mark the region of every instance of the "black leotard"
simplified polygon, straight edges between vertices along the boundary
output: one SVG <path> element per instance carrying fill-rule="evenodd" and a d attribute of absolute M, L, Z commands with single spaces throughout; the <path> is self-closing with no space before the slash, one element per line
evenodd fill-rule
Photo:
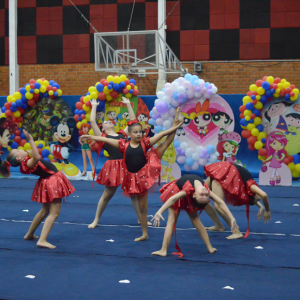
<path fill-rule="evenodd" d="M 44 170 L 41 166 L 38 165 L 36 169 L 36 170 L 33 171 L 32 174 L 36 175 L 42 178 L 47 178 L 53 175 Z M 54 164 L 53 164 L 50 162 L 46 161 L 42 159 L 38 160 L 49 170 L 54 172 L 57 173 L 58 171 Z"/>
<path fill-rule="evenodd" d="M 141 144 L 136 148 L 132 148 L 130 144 L 129 144 L 126 150 L 125 162 L 128 170 L 131 173 L 135 173 L 139 171 L 146 165 L 147 161 L 142 147 Z"/>
<path fill-rule="evenodd" d="M 103 149 L 107 151 L 109 155 L 109 160 L 116 160 L 123 159 L 124 156 L 123 153 L 120 153 L 119 149 L 112 146 L 106 143 L 105 142 Z M 124 135 L 119 133 L 117 136 L 109 135 L 105 136 L 108 138 L 119 140 L 124 138 Z"/>

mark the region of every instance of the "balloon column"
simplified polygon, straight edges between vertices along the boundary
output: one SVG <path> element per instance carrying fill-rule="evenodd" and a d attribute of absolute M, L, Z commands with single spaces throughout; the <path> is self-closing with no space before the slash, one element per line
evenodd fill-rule
<path fill-rule="evenodd" d="M 171 127 L 173 123 L 176 112 L 176 108 L 184 106 L 184 104 L 195 98 L 200 100 L 200 98 L 209 99 L 218 92 L 218 88 L 213 84 L 205 81 L 196 75 L 187 74 L 183 77 L 180 77 L 171 83 L 166 83 L 163 89 L 156 94 L 158 98 L 155 102 L 155 106 L 150 112 L 150 117 L 149 124 L 154 126 L 154 133 L 158 133 Z M 201 166 L 218 161 L 217 160 L 217 154 L 214 146 L 210 145 L 205 149 L 201 146 L 196 147 L 195 149 L 189 146 L 188 142 L 181 142 L 176 139 L 174 143 L 177 156 L 177 162 L 180 164 L 184 164 L 184 169 L 189 172 L 191 169 L 196 170 Z"/>
<path fill-rule="evenodd" d="M 13 122 L 17 124 L 19 128 L 15 132 L 11 137 L 13 143 L 7 150 L 18 149 L 28 150 L 31 148 L 29 143 L 28 143 L 21 127 L 23 120 L 22 114 L 23 115 L 28 106 L 33 107 L 37 101 L 42 98 L 50 98 L 54 99 L 62 95 L 62 92 L 58 83 L 53 80 L 48 81 L 43 78 L 36 80 L 32 79 L 23 87 L 19 88 L 19 90 L 12 95 L 7 96 L 7 101 L 1 109 L 1 113 L 0 117 L 5 118 L 12 115 Z M 47 160 L 52 160 L 53 156 L 50 153 L 50 147 L 45 146 L 45 141 L 35 141 L 36 144 L 42 157 Z"/>
<path fill-rule="evenodd" d="M 299 91 L 297 88 L 285 79 L 275 78 L 271 76 L 264 76 L 261 80 L 257 80 L 255 84 L 251 84 L 246 96 L 243 99 L 243 105 L 239 107 L 240 113 L 240 126 L 244 129 L 241 134 L 244 138 L 247 138 L 248 144 L 248 148 L 253 151 L 258 149 L 258 158 L 265 161 L 267 152 L 265 146 L 267 134 L 264 130 L 264 127 L 261 123 L 262 119 L 262 115 L 261 113 L 265 104 L 274 98 L 283 97 L 285 101 L 294 101 L 298 99 Z M 284 159 L 284 161 L 289 167 L 292 172 L 294 177 L 298 177 L 300 170 L 300 155 L 297 167 L 293 162 L 295 157 L 289 156 Z"/>
<path fill-rule="evenodd" d="M 76 127 L 80 130 L 82 124 L 90 122 L 91 102 L 92 99 L 96 99 L 99 103 L 96 111 L 104 111 L 106 101 L 120 101 L 120 97 L 122 94 L 129 99 L 133 96 L 137 96 L 139 93 L 138 88 L 134 79 L 127 79 L 126 75 L 116 76 L 109 75 L 106 79 L 102 79 L 93 86 L 89 87 L 88 91 L 86 95 L 81 97 L 79 102 L 77 102 L 75 106 L 74 117 L 77 123 Z M 93 135 L 92 128 L 89 133 Z M 79 133 L 83 134 L 81 130 Z"/>

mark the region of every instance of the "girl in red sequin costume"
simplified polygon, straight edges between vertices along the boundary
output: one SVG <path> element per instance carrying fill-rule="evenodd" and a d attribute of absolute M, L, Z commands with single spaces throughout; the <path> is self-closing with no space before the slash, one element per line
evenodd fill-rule
<path fill-rule="evenodd" d="M 122 188 L 125 194 L 129 195 L 133 201 L 137 198 L 139 206 L 139 215 L 143 233 L 141 237 L 135 239 L 135 241 L 148 240 L 147 225 L 148 190 L 152 186 L 159 176 L 161 169 L 161 158 L 164 152 L 174 139 L 176 130 L 182 125 L 183 121 L 179 119 L 180 109 L 178 109 L 174 121 L 173 126 L 167 130 L 159 133 L 153 137 L 143 138 L 143 132 L 142 127 L 137 120 L 128 122 L 128 134 L 131 138 L 131 140 L 120 139 L 119 141 L 112 139 L 103 137 L 87 136 L 81 136 L 81 139 L 92 139 L 97 141 L 104 142 L 116 148 L 119 148 L 120 152 L 124 154 L 124 161 L 123 165 L 125 173 Z M 165 141 L 156 148 L 151 147 L 165 136 L 168 136 Z"/>
<path fill-rule="evenodd" d="M 241 166 L 233 164 L 229 162 L 216 162 L 218 163 L 211 164 L 204 167 L 205 174 L 207 175 L 206 184 L 210 187 L 213 192 L 227 203 L 236 206 L 246 205 L 246 209 L 248 221 L 249 223 L 249 205 L 257 205 L 259 209 L 257 218 L 260 220 L 263 216 L 264 212 L 264 222 L 268 222 L 271 217 L 269 202 L 267 194 L 262 190 L 258 186 L 254 180 L 250 172 Z M 215 203 L 215 210 L 211 204 L 206 206 L 205 210 L 215 223 L 215 226 L 207 228 L 208 230 L 217 231 L 224 231 L 225 229 L 217 216 L 216 211 L 230 227 L 230 220 L 220 208 L 218 204 Z M 243 237 L 242 233 L 238 231 L 226 238 L 229 239 L 235 239 Z M 248 229 L 244 237 L 249 236 L 249 224 Z M 263 202 L 264 208 L 259 202 L 261 198 Z"/>
<path fill-rule="evenodd" d="M 162 216 L 163 212 L 168 209 L 169 212 L 167 225 L 165 231 L 163 242 L 161 250 L 152 253 L 152 255 L 165 256 L 167 255 L 167 250 L 170 243 L 173 232 L 175 229 L 175 246 L 178 251 L 172 255 L 179 255 L 179 257 L 184 257 L 176 241 L 176 225 L 179 214 L 182 210 L 186 211 L 192 223 L 205 244 L 210 254 L 216 253 L 217 249 L 213 248 L 211 244 L 205 228 L 201 222 L 197 212 L 201 213 L 201 212 L 209 203 L 209 198 L 219 205 L 224 214 L 226 214 L 230 220 L 231 224 L 231 228 L 233 232 L 238 231 L 238 227 L 234 218 L 225 203 L 218 196 L 214 194 L 199 176 L 194 174 L 186 174 L 179 179 L 171 182 L 163 186 L 160 190 L 162 201 L 166 203 L 160 208 L 152 219 L 154 228 L 155 227 L 160 225 L 160 219 L 165 220 Z"/>
<path fill-rule="evenodd" d="M 95 228 L 98 224 L 101 217 L 108 203 L 112 198 L 117 190 L 118 186 L 122 184 L 124 176 L 123 159 L 123 154 L 117 149 L 107 143 L 100 142 L 102 143 L 98 143 L 99 147 L 98 152 L 103 148 L 109 153 L 109 157 L 103 166 L 96 180 L 97 183 L 105 186 L 104 192 L 99 200 L 94 220 L 88 227 L 91 228 Z M 128 130 L 128 126 L 124 130 L 120 129 L 116 134 L 113 122 L 109 121 L 104 121 L 99 129 L 96 119 L 96 110 L 99 103 L 95 100 L 91 100 L 92 107 L 90 119 L 91 125 L 95 136 L 106 137 L 117 141 L 120 139 L 127 138 Z M 129 116 L 130 120 L 134 120 L 136 118 L 129 99 L 123 97 L 121 102 L 127 106 Z M 136 199 L 132 199 L 132 204 L 136 212 L 138 218 L 139 220 L 139 207 Z M 150 222 L 149 225 L 153 225 Z"/>
<path fill-rule="evenodd" d="M 13 166 L 20 166 L 20 172 L 24 174 L 33 174 L 40 177 L 36 184 L 32 195 L 31 200 L 42 204 L 42 208 L 34 218 L 28 231 L 24 238 L 26 240 L 31 240 L 39 238 L 33 234 L 44 219 L 46 218 L 40 237 L 36 246 L 49 248 L 52 249 L 57 247 L 47 242 L 47 239 L 54 224 L 60 213 L 61 208 L 62 198 L 66 197 L 73 193 L 75 189 L 63 173 L 58 171 L 52 163 L 41 159 L 37 148 L 31 135 L 24 130 L 22 130 L 31 146 L 31 158 L 27 151 L 14 149 L 8 155 L 6 164 L 10 163 Z"/>

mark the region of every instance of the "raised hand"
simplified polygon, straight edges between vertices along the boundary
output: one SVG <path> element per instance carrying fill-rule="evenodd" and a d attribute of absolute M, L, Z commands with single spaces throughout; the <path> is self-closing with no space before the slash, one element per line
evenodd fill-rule
<path fill-rule="evenodd" d="M 26 137 L 27 140 L 29 141 L 33 140 L 33 137 L 24 129 L 23 128 L 23 132 Z"/>
<path fill-rule="evenodd" d="M 98 103 L 96 99 L 92 99 L 91 104 L 93 106 L 98 106 L 99 105 L 99 101 Z"/>
<path fill-rule="evenodd" d="M 162 215 L 161 213 L 157 212 L 153 218 L 152 218 L 151 222 L 153 222 L 153 227 L 159 227 L 160 225 L 160 220 L 161 218 L 164 222 L 165 220 Z"/>
<path fill-rule="evenodd" d="M 121 102 L 124 104 L 130 104 L 130 100 L 128 98 L 124 97 L 123 96 Z"/>

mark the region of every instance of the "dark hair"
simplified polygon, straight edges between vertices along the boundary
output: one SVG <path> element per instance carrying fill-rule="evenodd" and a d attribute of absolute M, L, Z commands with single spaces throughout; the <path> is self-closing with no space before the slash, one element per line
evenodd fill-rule
<path fill-rule="evenodd" d="M 288 114 L 284 117 L 289 117 L 296 118 L 294 119 L 300 120 L 300 114 L 296 113 L 291 113 L 289 114 Z"/>
<path fill-rule="evenodd" d="M 128 125 L 128 132 L 131 133 L 132 132 L 132 128 L 136 126 L 141 126 L 142 127 L 140 123 L 133 123 L 132 125 Z"/>
<path fill-rule="evenodd" d="M 15 158 L 17 157 L 13 155 L 11 151 L 10 151 L 7 156 L 7 161 L 12 165 L 10 166 L 16 167 L 20 165 L 21 163 L 21 161 L 19 161 Z"/>
<path fill-rule="evenodd" d="M 282 103 L 283 104 L 286 106 L 290 106 L 294 104 L 293 102 L 290 103 L 286 101 L 281 101 L 283 102 L 276 102 L 270 105 L 266 112 L 264 114 L 265 117 L 268 121 L 269 123 L 271 120 L 271 118 L 267 115 L 269 114 L 267 114 L 270 109 L 273 105 Z"/>
<path fill-rule="evenodd" d="M 9 177 L 10 175 L 10 171 L 8 167 L 7 166 L 7 160 L 1 161 L 1 159 L 0 160 L 1 162 L 0 167 L 0 174 L 4 177 Z"/>
<path fill-rule="evenodd" d="M 211 113 L 212 117 L 213 122 L 214 121 L 218 121 L 214 119 L 217 117 L 219 117 L 223 116 L 231 121 L 229 123 L 228 125 L 230 125 L 233 121 L 228 114 L 224 112 L 219 111 L 215 113 Z"/>
<path fill-rule="evenodd" d="M 199 203 L 196 199 L 197 198 L 192 198 L 192 200 L 194 208 L 197 208 L 204 209 L 208 203 L 206 204 Z"/>
<path fill-rule="evenodd" d="M 4 131 L 8 128 L 2 127 L 2 126 L 6 120 L 6 118 L 1 118 L 0 121 L 0 136 L 3 136 Z"/>

